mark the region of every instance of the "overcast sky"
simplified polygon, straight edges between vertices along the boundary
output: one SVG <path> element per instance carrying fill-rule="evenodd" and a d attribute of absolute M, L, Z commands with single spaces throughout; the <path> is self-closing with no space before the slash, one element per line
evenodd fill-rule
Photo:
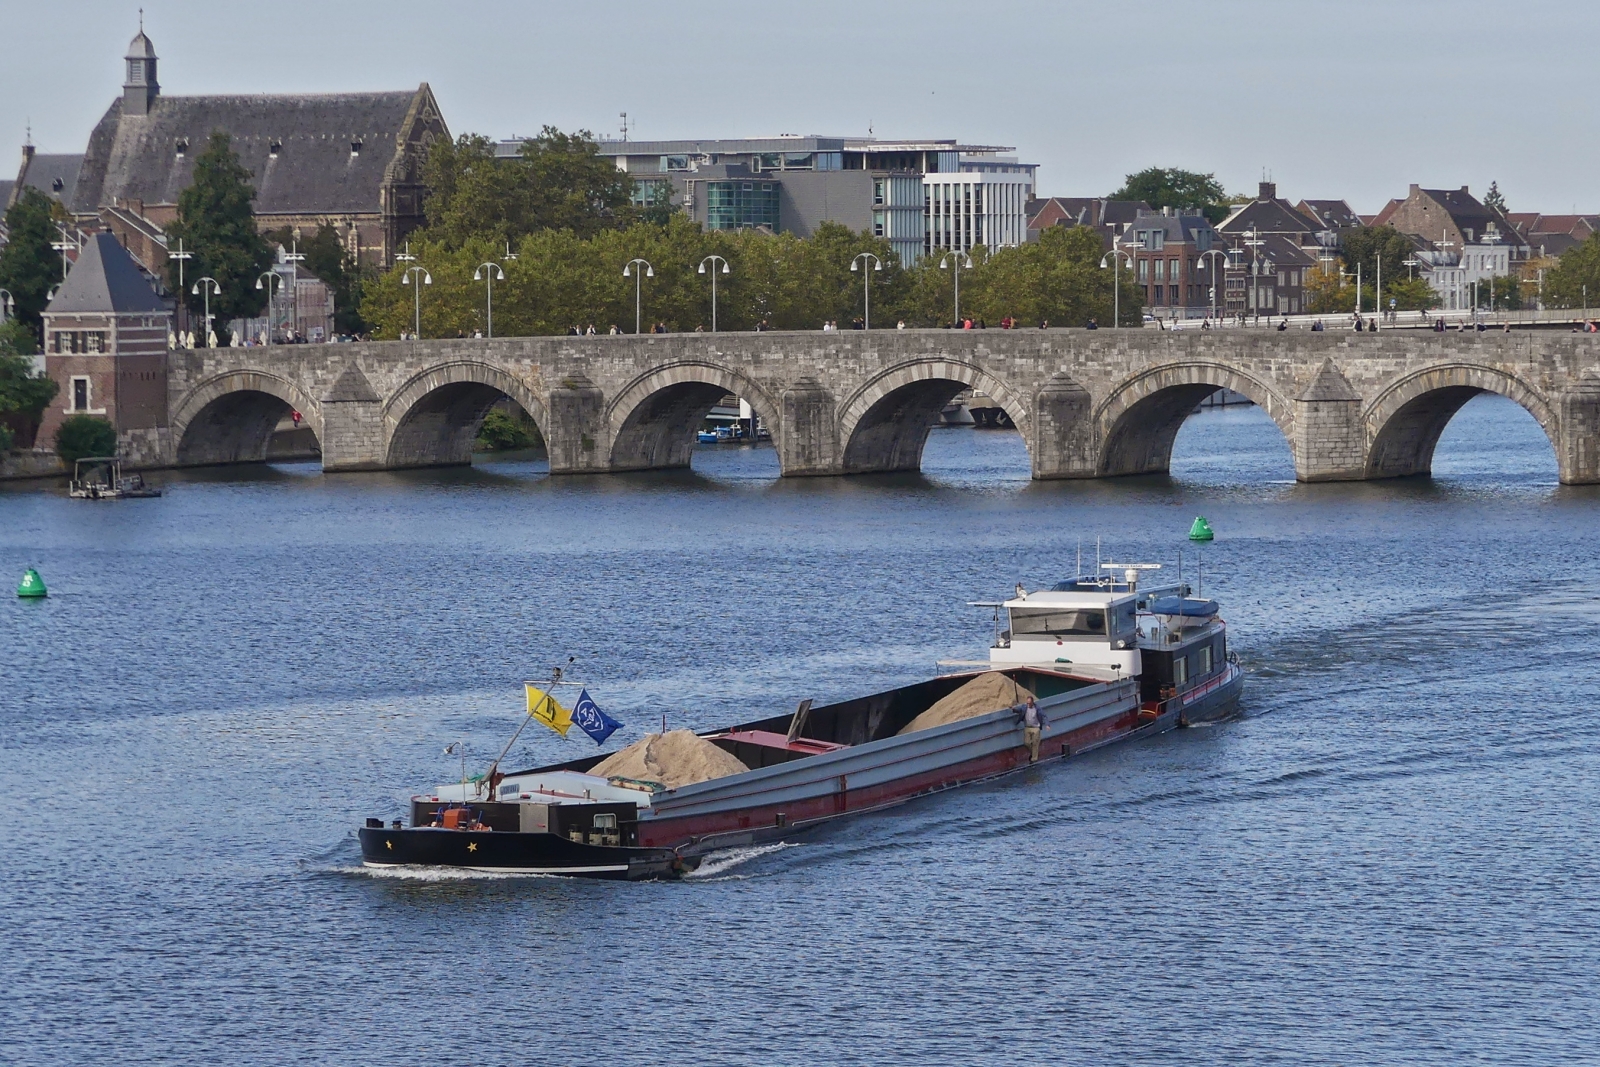
<path fill-rule="evenodd" d="M 1120 3 L 1073 0 L 807 0 L 803 2 L 672 0 L 553 3 L 546 0 L 381 0 L 146 0 L 146 28 L 158 51 L 163 92 L 182 94 L 402 89 L 429 81 L 453 133 L 529 134 L 545 124 L 614 135 L 625 110 L 639 139 L 758 136 L 782 133 L 950 138 L 1015 147 L 1023 161 L 1037 162 L 1042 195 L 1105 195 L 1129 172 L 1157 164 L 1216 173 L 1230 191 L 1252 191 L 1265 169 L 1289 198 L 1344 198 L 1368 214 L 1415 183 L 1483 192 L 1496 179 L 1513 210 L 1600 211 L 1600 67 L 1595 60 L 1600 5 L 1591 0 L 1130 0 Z M 138 0 L 0 0 L 0 145 L 21 146 L 29 120 L 40 152 L 82 152 L 94 123 L 120 91 L 126 45 L 137 29 Z"/>

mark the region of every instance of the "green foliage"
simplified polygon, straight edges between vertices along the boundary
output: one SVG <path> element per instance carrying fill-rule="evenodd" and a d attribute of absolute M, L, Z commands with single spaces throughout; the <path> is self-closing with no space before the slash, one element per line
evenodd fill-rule
<path fill-rule="evenodd" d="M 1332 265 L 1332 269 L 1314 268 L 1307 273 L 1303 291 L 1307 313 L 1320 315 L 1350 313 L 1354 311 L 1356 294 L 1354 286 L 1344 284 L 1337 265 Z"/>
<path fill-rule="evenodd" d="M 487 414 L 481 427 L 476 442 L 476 451 L 504 451 L 528 449 L 542 445 L 542 437 L 537 427 L 525 413 L 519 413 L 520 417 L 499 409 L 494 409 Z"/>
<path fill-rule="evenodd" d="M 848 268 L 858 252 L 874 252 L 884 265 L 870 277 L 874 321 L 881 324 L 901 311 L 907 278 L 885 240 L 852 233 L 838 224 L 820 226 L 810 240 L 753 232 L 705 232 L 683 215 L 674 215 L 664 227 L 640 223 L 625 230 L 604 230 L 585 240 L 570 230 L 546 230 L 526 236 L 515 246 L 519 258 L 501 262 L 507 279 L 494 285 L 494 322 L 496 336 L 559 334 L 593 324 L 603 334 L 614 324 L 626 333 L 634 330 L 635 279 L 622 276 L 623 266 L 636 256 L 648 260 L 655 275 L 642 280 L 643 329 L 661 321 L 674 332 L 711 328 L 711 278 L 697 269 L 706 256 L 718 254 L 729 263 L 729 274 L 717 273 L 717 319 L 720 330 L 749 330 L 764 322 L 770 329 L 817 329 L 829 318 L 845 324 L 862 313 L 863 277 Z M 486 260 L 503 260 L 504 247 L 479 237 L 456 249 L 419 233 L 411 248 L 434 281 L 421 289 L 423 337 L 470 335 L 485 326 L 485 283 L 471 280 L 475 267 Z M 393 338 L 412 328 L 414 291 L 399 271 L 391 271 L 369 284 L 362 310 L 379 337 Z"/>
<path fill-rule="evenodd" d="M 587 130 L 567 135 L 547 125 L 538 137 L 523 144 L 519 157 L 496 158 L 494 142 L 482 135 L 464 133 L 455 141 L 435 144 L 424 166 L 423 180 L 429 191 L 424 204 L 428 225 L 423 240 L 454 250 L 476 240 L 498 246 L 502 254 L 506 245 L 543 230 L 567 230 L 584 239 L 633 221 L 639 210 L 630 203 L 635 189 L 632 178 L 598 153 L 597 146 Z"/>
<path fill-rule="evenodd" d="M 1220 222 L 1226 216 L 1229 199 L 1214 174 L 1202 174 L 1175 168 L 1152 167 L 1126 176 L 1124 186 L 1110 195 L 1109 199 L 1144 201 L 1157 209 L 1167 207 L 1201 209 L 1212 223 Z"/>
<path fill-rule="evenodd" d="M 1497 182 L 1492 181 L 1488 191 L 1481 202 L 1492 210 L 1504 213 L 1508 210 L 1505 199 L 1498 188 Z"/>
<path fill-rule="evenodd" d="M 55 451 L 68 467 L 82 458 L 114 455 L 117 447 L 117 433 L 111 423 L 103 417 L 81 414 L 68 417 L 58 428 L 55 437 Z"/>
<path fill-rule="evenodd" d="M 53 201 L 33 187 L 26 187 L 17 201 L 6 211 L 5 218 L 10 240 L 0 251 L 0 287 L 8 291 L 15 303 L 11 312 L 32 330 L 35 337 L 41 336 L 42 323 L 41 314 L 47 303 L 48 290 L 61 281 L 61 260 L 50 244 L 60 236 L 53 222 Z"/>
<path fill-rule="evenodd" d="M 172 239 L 184 239 L 186 249 L 195 255 L 183 272 L 190 290 L 179 295 L 193 312 L 204 311 L 205 294 L 192 292 L 197 279 L 208 276 L 216 279 L 222 293 L 210 297 L 210 311 L 219 324 L 229 319 L 259 315 L 266 302 L 266 290 L 254 288 L 259 275 L 269 268 L 274 258 L 267 241 L 257 230 L 252 207 L 254 191 L 250 183 L 252 176 L 232 149 L 229 134 L 220 130 L 213 132 L 206 148 L 196 159 L 192 184 L 179 195 L 177 219 L 167 230 Z M 169 261 L 169 284 L 175 293 L 178 288 L 178 260 Z"/>
<path fill-rule="evenodd" d="M 1386 312 L 1389 307 L 1389 301 L 1393 299 L 1397 310 L 1413 311 L 1434 308 L 1440 305 L 1440 296 L 1423 278 L 1410 278 L 1402 277 L 1393 282 L 1385 281 L 1381 297 Z"/>
<path fill-rule="evenodd" d="M 33 442 L 43 412 L 58 391 L 58 384 L 43 373 L 33 374 L 31 357 L 36 350 L 35 339 L 32 329 L 18 320 L 11 320 L 0 326 L 0 431 L 4 431 L 4 443 L 0 445 L 0 452 L 10 448 L 19 437 L 25 445 Z"/>
<path fill-rule="evenodd" d="M 1359 263 L 1363 286 L 1371 286 L 1377 278 L 1378 259 L 1381 255 L 1385 290 L 1391 281 L 1405 276 L 1407 270 L 1403 261 L 1413 256 L 1414 248 L 1410 240 L 1389 225 L 1351 230 L 1344 235 L 1343 256 L 1346 270 L 1354 274 Z"/>
<path fill-rule="evenodd" d="M 1521 284 L 1516 278 L 1509 276 L 1496 276 L 1492 279 L 1483 279 L 1477 283 L 1477 306 L 1484 309 L 1517 310 L 1523 308 L 1523 298 Z"/>
<path fill-rule="evenodd" d="M 1564 251 L 1555 267 L 1546 272 L 1544 286 L 1544 302 L 1547 307 L 1580 309 L 1586 306 L 1592 310 L 1600 303 L 1600 234 L 1593 234 L 1583 243 Z"/>
<path fill-rule="evenodd" d="M 1111 325 L 1114 305 L 1119 303 L 1123 325 L 1138 326 L 1142 320 L 1143 287 L 1137 284 L 1123 257 L 1116 257 L 1121 265 L 1120 294 L 1113 290 L 1117 282 L 1110 266 L 1100 268 L 1104 250 L 1098 231 L 1084 227 L 1050 227 L 1033 243 L 999 250 L 983 258 L 963 280 L 962 302 L 964 315 L 974 315 L 993 326 L 1009 315 L 1022 326 L 1037 327 L 1042 321 L 1057 326 L 1083 326 L 1091 317 L 1102 325 Z"/>

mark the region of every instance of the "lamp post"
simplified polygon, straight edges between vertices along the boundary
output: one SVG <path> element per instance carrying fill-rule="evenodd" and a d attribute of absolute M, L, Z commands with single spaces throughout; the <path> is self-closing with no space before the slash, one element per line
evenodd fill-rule
<path fill-rule="evenodd" d="M 179 278 L 179 285 L 178 289 L 180 298 L 177 302 L 180 320 L 176 325 L 180 335 L 187 325 L 186 304 L 181 300 L 181 295 L 185 288 L 185 268 L 186 262 L 194 257 L 194 253 L 184 250 L 183 238 L 178 238 L 178 251 L 168 253 L 168 259 L 178 260 Z"/>
<path fill-rule="evenodd" d="M 420 340 L 420 286 L 432 284 L 431 274 L 420 264 L 405 269 L 402 278 L 402 285 L 412 285 L 414 292 L 414 329 L 413 340 Z"/>
<path fill-rule="evenodd" d="M 642 332 L 642 278 L 647 277 L 653 278 L 654 274 L 652 265 L 642 258 L 634 258 L 626 264 L 623 273 L 624 278 L 633 277 L 636 283 L 636 336 Z M 634 270 L 636 264 L 642 266 L 643 270 Z"/>
<path fill-rule="evenodd" d="M 494 280 L 505 281 L 505 274 L 498 264 L 492 261 L 486 261 L 476 268 L 473 277 L 474 281 L 483 280 L 486 285 L 486 329 L 487 337 L 492 339 L 493 335 L 492 324 L 492 287 Z"/>
<path fill-rule="evenodd" d="M 191 289 L 191 295 L 204 295 L 204 320 L 206 347 L 210 347 L 211 333 L 211 314 L 209 310 L 209 300 L 213 294 L 220 296 L 221 292 L 220 284 L 213 278 L 208 275 L 198 280 Z"/>
<path fill-rule="evenodd" d="M 1211 316 L 1214 321 L 1217 317 L 1217 285 L 1219 277 L 1215 261 L 1213 261 L 1210 268 L 1211 272 Z M 1198 269 L 1206 270 L 1206 260 L 1211 257 L 1218 257 L 1226 261 L 1226 252 L 1216 249 L 1211 249 L 1200 254 Z"/>
<path fill-rule="evenodd" d="M 712 333 L 717 333 L 717 273 L 716 264 L 721 262 L 721 273 L 726 274 L 730 273 L 727 261 L 720 256 L 714 254 L 704 258 L 699 265 L 698 273 L 707 274 L 707 264 L 711 264 L 712 308 Z"/>
<path fill-rule="evenodd" d="M 971 269 L 973 264 L 969 254 L 958 249 L 953 249 L 943 255 L 938 265 L 940 269 L 951 269 L 949 263 L 954 262 L 954 328 L 961 328 L 961 317 L 959 311 L 959 275 L 962 268 Z"/>
<path fill-rule="evenodd" d="M 1126 257 L 1131 271 L 1135 257 L 1114 243 L 1112 249 L 1103 256 L 1100 262 L 1100 267 L 1105 270 L 1108 266 L 1108 258 L 1114 265 L 1114 301 L 1113 328 L 1120 328 L 1120 279 L 1121 261 L 1120 257 Z"/>
<path fill-rule="evenodd" d="M 299 227 L 295 227 L 292 231 L 292 250 L 284 255 L 284 261 L 291 265 L 291 304 L 292 330 L 298 332 L 299 319 L 298 314 L 298 263 L 305 260 L 305 255 L 298 252 L 298 241 L 302 235 Z"/>
<path fill-rule="evenodd" d="M 870 274 L 863 270 L 864 307 L 863 330 L 870 330 Z M 882 267 L 881 261 L 874 253 L 864 252 L 857 255 L 852 261 L 850 269 L 853 273 L 867 260 L 872 261 L 872 271 L 881 271 Z"/>
<path fill-rule="evenodd" d="M 259 274 L 254 287 L 259 290 L 265 288 L 267 292 L 266 319 L 267 323 L 265 334 L 267 347 L 271 345 L 272 318 L 274 289 L 272 282 L 276 283 L 277 291 L 281 292 L 283 278 L 274 271 L 267 271 Z"/>
<path fill-rule="evenodd" d="M 62 259 L 62 280 L 65 281 L 68 273 L 68 259 L 67 252 L 81 247 L 69 237 L 64 224 L 56 223 L 61 239 L 51 243 L 51 248 L 60 252 Z"/>
<path fill-rule="evenodd" d="M 1257 249 L 1265 244 L 1254 227 L 1244 234 L 1245 239 L 1243 243 L 1251 249 L 1251 309 L 1258 325 L 1260 316 L 1259 299 L 1259 266 Z"/>
<path fill-rule="evenodd" d="M 1374 311 L 1378 321 L 1381 322 L 1383 315 L 1383 311 L 1381 299 L 1381 253 L 1375 253 L 1376 271 Z"/>

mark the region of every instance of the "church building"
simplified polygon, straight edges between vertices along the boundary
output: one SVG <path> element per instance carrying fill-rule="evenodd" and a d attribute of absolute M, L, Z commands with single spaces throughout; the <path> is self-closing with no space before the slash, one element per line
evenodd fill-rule
<path fill-rule="evenodd" d="M 324 223 L 336 226 L 350 251 L 370 263 L 388 266 L 409 232 L 423 224 L 422 164 L 432 143 L 450 136 L 427 82 L 410 91 L 315 94 L 177 96 L 162 92 L 155 48 L 142 29 L 129 45 L 122 96 L 113 102 L 92 133 L 71 191 L 70 209 L 88 233 L 108 225 L 151 271 L 159 272 L 166 262 L 163 229 L 176 218 L 178 197 L 192 182 L 194 162 L 215 130 L 227 132 L 243 165 L 252 173 L 257 221 L 262 230 L 297 226 L 308 236 Z"/>

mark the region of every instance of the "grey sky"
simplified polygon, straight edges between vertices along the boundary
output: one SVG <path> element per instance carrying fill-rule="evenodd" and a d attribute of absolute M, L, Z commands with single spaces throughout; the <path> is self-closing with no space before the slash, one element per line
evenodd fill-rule
<path fill-rule="evenodd" d="M 808 0 L 804 3 L 609 0 L 602 4 L 468 0 L 452 4 L 399 0 L 146 0 L 146 27 L 160 54 L 162 91 L 174 94 L 402 89 L 429 81 L 453 133 L 531 134 L 544 124 L 613 134 L 625 109 L 639 138 L 750 136 L 779 133 L 941 137 L 1016 146 L 1022 159 L 1039 163 L 1041 194 L 1104 195 L 1129 172 L 1153 164 L 1216 172 L 1230 191 L 1252 191 L 1265 168 L 1288 197 L 1347 198 L 1359 211 L 1372 212 L 1411 183 L 1482 191 L 1497 179 L 1513 210 L 1598 211 L 1600 74 L 1593 58 L 1600 8 L 1592 2 L 1441 0 L 1149 0 L 1139 3 L 1020 0 Z M 29 118 L 40 151 L 82 151 L 91 128 L 120 89 L 124 49 L 137 27 L 138 0 L 0 0 L 0 147 L 21 145 Z"/>

